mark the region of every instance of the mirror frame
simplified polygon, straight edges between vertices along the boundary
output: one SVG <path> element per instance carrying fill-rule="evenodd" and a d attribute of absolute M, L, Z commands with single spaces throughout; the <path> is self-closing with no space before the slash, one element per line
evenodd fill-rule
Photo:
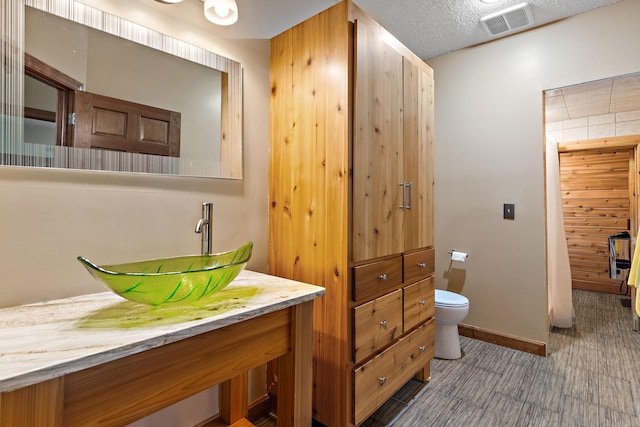
<path fill-rule="evenodd" d="M 76 169 L 103 170 L 115 170 L 121 172 L 156 173 L 173 175 L 237 179 L 242 179 L 243 153 L 242 135 L 243 121 L 242 117 L 243 83 L 243 71 L 240 63 L 193 45 L 74 0 L 24 0 L 24 5 L 74 22 L 163 52 L 220 71 L 222 75 L 222 98 L 220 162 L 219 174 L 211 173 L 208 167 L 195 166 L 195 170 L 191 169 L 196 161 L 192 159 L 178 159 L 180 164 L 167 166 L 156 160 L 143 157 L 161 157 L 136 154 L 142 159 L 129 160 L 133 153 L 108 153 L 123 157 L 113 161 L 109 160 L 109 164 L 106 168 L 93 158 L 89 160 L 85 158 L 77 162 L 71 162 L 66 164 L 46 166 Z M 87 156 L 65 155 L 66 160 Z M 110 167 L 115 164 L 120 165 L 117 170 Z M 61 149 L 70 149 L 73 147 L 55 147 Z M 150 165 L 151 170 L 141 170 Z"/>

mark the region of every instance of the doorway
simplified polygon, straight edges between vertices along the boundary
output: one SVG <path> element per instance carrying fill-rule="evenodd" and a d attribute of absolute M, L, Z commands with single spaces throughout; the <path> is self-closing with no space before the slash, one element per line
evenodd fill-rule
<path fill-rule="evenodd" d="M 560 179 L 565 233 L 566 233 L 573 288 L 610 293 L 627 293 L 627 288 L 623 280 L 610 278 L 609 263 L 609 236 L 624 232 L 635 235 L 631 225 L 636 223 L 635 195 L 636 191 L 635 172 L 636 142 L 627 138 L 610 138 L 607 145 L 593 140 L 591 149 L 583 149 L 579 143 L 559 144 Z"/>
<path fill-rule="evenodd" d="M 636 73 L 544 91 L 545 136 L 547 141 L 556 141 L 558 146 L 563 217 L 571 271 L 572 287 L 600 292 L 619 293 L 622 280 L 609 278 L 609 236 L 621 232 L 628 232 L 634 244 L 638 228 L 638 201 L 637 197 L 638 181 L 638 145 L 640 141 L 640 73 Z"/>

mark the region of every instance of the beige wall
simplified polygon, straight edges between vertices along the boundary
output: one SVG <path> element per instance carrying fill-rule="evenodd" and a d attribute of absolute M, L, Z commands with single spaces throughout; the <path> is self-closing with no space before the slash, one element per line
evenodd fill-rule
<path fill-rule="evenodd" d="M 544 202 L 543 125 L 543 90 L 640 71 L 640 27 L 636 24 L 640 11 L 640 0 L 623 1 L 538 29 L 472 48 L 465 49 L 428 60 L 435 72 L 435 101 L 436 143 L 435 147 L 436 265 L 437 287 L 461 292 L 470 299 L 470 313 L 464 323 L 502 333 L 542 341 L 547 341 L 547 315 Z M 470 253 L 466 264 L 454 263 L 451 270 L 447 250 L 453 248 Z M 515 221 L 502 220 L 502 203 L 515 203 Z"/>
<path fill-rule="evenodd" d="M 245 121 L 244 134 L 245 155 L 244 162 L 245 179 L 241 181 L 78 171 L 0 167 L 0 243 L 1 247 L 0 268 L 2 272 L 0 307 L 104 290 L 84 270 L 75 257 L 82 255 L 99 262 L 115 262 L 135 258 L 158 257 L 200 252 L 200 236 L 194 233 L 195 222 L 201 217 L 201 203 L 208 200 L 214 202 L 214 251 L 228 250 L 249 240 L 255 241 L 254 252 L 248 268 L 266 272 L 268 146 L 269 40 L 227 40 L 206 33 L 206 24 L 198 21 L 191 25 L 181 20 L 172 20 L 171 35 L 178 36 L 181 32 L 189 37 L 189 41 L 237 60 L 243 64 L 245 95 L 244 116 L 251 119 Z M 118 7 L 121 16 L 132 20 L 140 15 L 135 5 L 146 7 L 150 2 L 139 0 L 126 2 L 131 11 Z M 158 29 L 165 32 L 171 9 L 157 3 L 165 13 L 164 21 L 158 20 Z M 84 1 L 99 7 L 122 2 Z"/>
<path fill-rule="evenodd" d="M 210 25 L 202 17 L 199 2 L 195 2 L 197 22 L 172 18 L 170 6 L 148 1 L 83 1 L 88 4 L 117 10 L 119 15 L 131 20 L 142 19 L 146 25 L 155 22 L 159 30 L 234 59 L 243 64 L 245 97 L 244 110 L 244 177 L 241 181 L 78 171 L 0 167 L 0 307 L 103 291 L 75 258 L 82 255 L 98 262 L 111 262 L 200 252 L 200 236 L 194 233 L 195 222 L 201 217 L 201 203 L 208 200 L 214 203 L 213 241 L 215 251 L 231 249 L 249 240 L 254 242 L 254 252 L 248 268 L 266 272 L 268 153 L 269 40 L 226 40 L 206 32 Z M 143 14 L 137 9 L 140 5 L 165 14 Z M 165 416 L 169 425 L 181 425 Z"/>

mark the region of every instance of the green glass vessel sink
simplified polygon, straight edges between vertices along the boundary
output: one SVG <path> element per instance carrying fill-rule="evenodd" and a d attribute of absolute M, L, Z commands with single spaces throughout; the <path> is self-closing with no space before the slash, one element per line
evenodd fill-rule
<path fill-rule="evenodd" d="M 82 256 L 77 258 L 95 278 L 102 282 L 115 293 L 131 301 L 153 305 L 176 303 L 191 303 L 200 302 L 224 288 L 242 271 L 251 256 L 252 250 L 252 242 L 248 242 L 235 250 L 211 255 L 197 255 L 140 261 L 131 263 L 112 265 L 97 265 Z"/>

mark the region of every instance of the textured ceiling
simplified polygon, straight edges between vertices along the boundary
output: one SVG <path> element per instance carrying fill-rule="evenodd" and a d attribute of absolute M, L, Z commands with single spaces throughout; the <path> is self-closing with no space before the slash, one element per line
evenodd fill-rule
<path fill-rule="evenodd" d="M 426 59 L 456 50 L 496 39 L 487 34 L 480 23 L 482 17 L 500 10 L 522 3 L 524 0 L 503 0 L 491 5 L 483 3 L 479 0 L 353 0 L 357 5 L 373 17 L 402 42 L 422 58 Z M 338 0 L 237 0 L 239 12 L 239 21 L 231 27 L 220 27 L 213 30 L 218 34 L 231 38 L 270 38 L 335 4 Z M 619 0 L 528 0 L 533 14 L 534 27 L 575 15 L 602 6 L 614 3 Z"/>
<path fill-rule="evenodd" d="M 353 0 L 421 58 L 426 59 L 466 47 L 493 40 L 485 31 L 479 22 L 482 17 L 514 5 L 521 4 L 523 0 L 505 0 L 489 5 L 476 0 Z M 588 10 L 616 2 L 618 0 L 529 0 L 533 16 L 533 27 L 538 26 L 584 12 Z"/>

